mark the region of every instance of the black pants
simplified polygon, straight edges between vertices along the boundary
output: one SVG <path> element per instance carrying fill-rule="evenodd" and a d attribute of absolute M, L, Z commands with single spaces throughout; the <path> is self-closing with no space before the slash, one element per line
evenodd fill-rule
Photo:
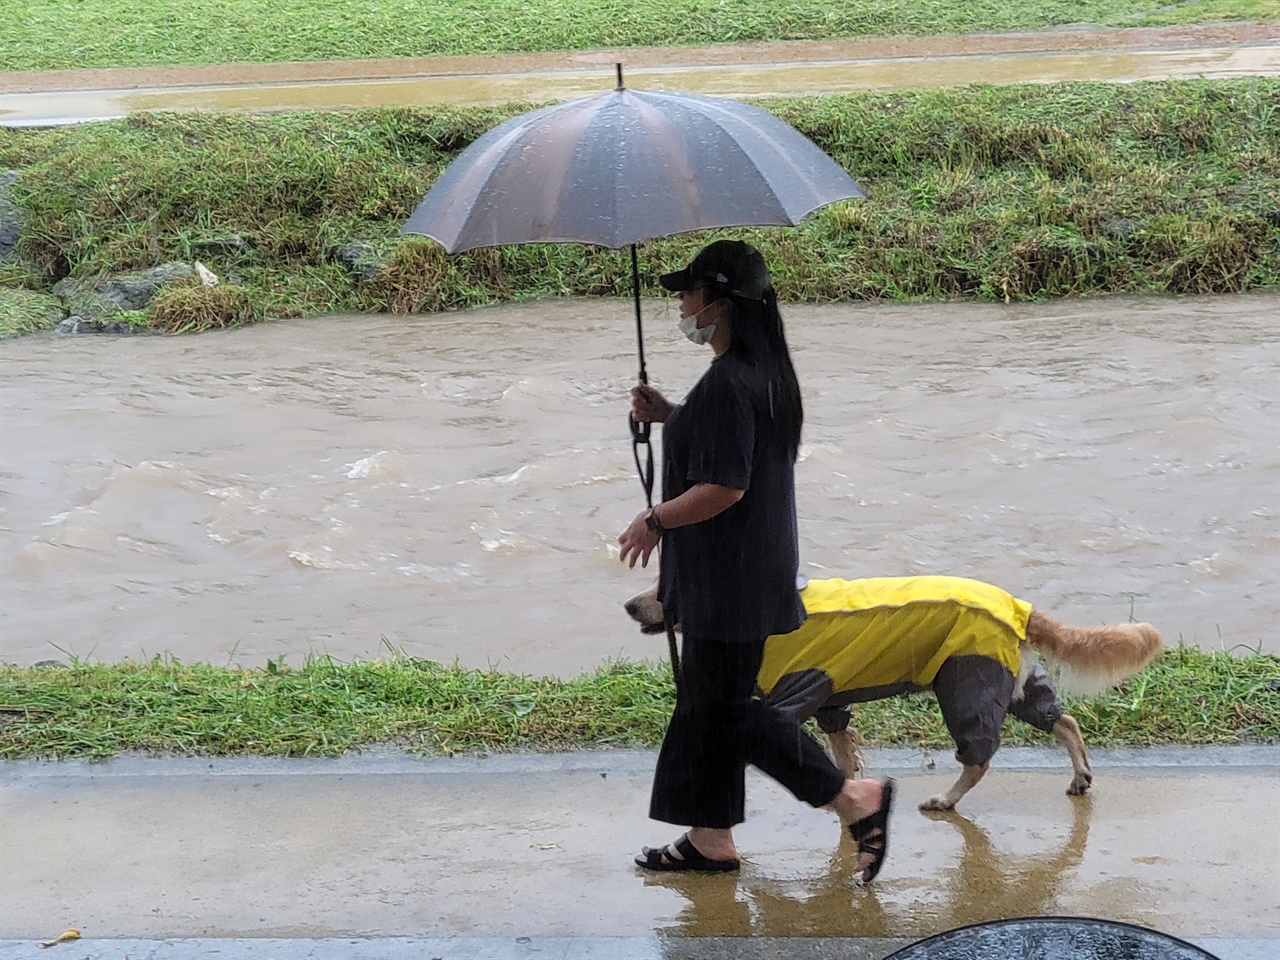
<path fill-rule="evenodd" d="M 710 828 L 729 828 L 744 821 L 745 765 L 753 764 L 805 802 L 817 808 L 833 801 L 846 779 L 823 750 L 798 724 L 752 696 L 765 643 L 728 642 L 685 636 L 683 646 L 682 666 L 675 709 L 659 754 L 650 807 L 650 818 L 674 824 Z"/>

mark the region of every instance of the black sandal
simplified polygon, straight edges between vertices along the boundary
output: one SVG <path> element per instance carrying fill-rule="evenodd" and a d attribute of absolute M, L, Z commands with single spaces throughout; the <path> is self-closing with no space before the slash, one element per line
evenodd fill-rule
<path fill-rule="evenodd" d="M 883 790 L 880 808 L 875 813 L 847 825 L 853 838 L 857 843 L 858 854 L 870 853 L 875 855 L 876 859 L 864 869 L 861 880 L 869 883 L 879 873 L 887 855 L 888 841 L 888 824 L 893 804 L 896 785 L 892 778 L 887 778 L 882 785 Z"/>
<path fill-rule="evenodd" d="M 718 860 L 705 857 L 693 846 L 687 834 L 673 844 L 657 848 L 651 848 L 635 857 L 634 861 L 638 866 L 655 871 L 687 871 L 720 872 L 737 871 L 740 867 L 740 862 L 737 858 Z M 667 854 L 670 846 L 684 859 L 676 859 Z"/>

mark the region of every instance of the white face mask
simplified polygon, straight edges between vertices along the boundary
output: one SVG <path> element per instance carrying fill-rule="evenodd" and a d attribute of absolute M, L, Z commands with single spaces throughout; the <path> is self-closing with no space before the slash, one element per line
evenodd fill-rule
<path fill-rule="evenodd" d="M 681 317 L 678 324 L 680 330 L 693 344 L 702 345 L 708 343 L 714 335 L 717 325 L 713 323 L 701 328 L 697 327 L 697 318 L 711 306 L 715 304 L 713 300 L 713 304 L 708 304 L 698 311 L 690 315 Z"/>

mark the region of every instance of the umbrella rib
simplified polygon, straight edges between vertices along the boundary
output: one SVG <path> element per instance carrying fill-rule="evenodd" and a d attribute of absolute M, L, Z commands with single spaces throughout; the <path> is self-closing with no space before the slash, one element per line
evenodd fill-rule
<path fill-rule="evenodd" d="M 538 133 L 540 129 L 535 123 L 526 123 L 513 133 L 512 137 L 503 139 L 502 143 L 503 153 L 510 149 L 509 143 L 515 139 Z M 489 165 L 487 174 L 474 195 L 479 197 L 490 183 L 496 179 L 500 173 L 504 172 L 503 164 L 500 160 Z M 571 103 L 550 106 L 539 118 L 540 122 L 547 117 L 564 111 Z M 464 227 L 474 216 L 476 209 L 473 203 L 467 217 L 464 221 Z M 469 245 L 466 249 L 494 245 L 486 242 L 482 242 Z M 495 142 L 494 147 L 497 148 L 499 144 Z"/>
<path fill-rule="evenodd" d="M 663 122 L 669 119 L 668 114 L 659 106 L 651 102 L 657 94 L 636 94 L 635 101 L 637 114 L 649 118 L 647 128 L 651 130 L 651 139 L 655 139 L 665 126 Z M 679 150 L 669 150 L 665 155 L 668 164 L 675 168 L 675 180 L 688 184 L 693 189 L 695 205 L 699 205 L 697 199 L 700 193 L 697 188 L 697 172 L 690 166 L 686 152 Z M 667 230 L 656 232 L 650 236 L 640 237 L 632 242 L 640 242 L 659 236 L 665 236 L 700 228 L 696 226 L 677 231 Z M 621 195 L 620 191 L 626 185 L 619 182 L 614 195 Z M 622 165 L 618 166 L 617 177 L 620 182 L 622 175 Z"/>
<path fill-rule="evenodd" d="M 446 181 L 439 193 L 444 202 L 442 212 L 437 218 L 449 222 L 449 214 L 455 209 L 460 209 L 453 244 L 427 231 L 422 234 L 441 243 L 450 254 L 493 245 L 485 240 L 458 241 L 466 232 L 476 213 L 475 198 L 483 196 L 491 183 L 497 179 L 503 168 L 501 162 L 485 163 L 488 157 L 496 154 L 501 159 L 502 155 L 511 149 L 511 144 L 536 131 L 547 115 L 562 110 L 565 104 L 547 107 L 513 119 L 491 130 L 470 146 L 464 153 L 475 152 L 468 156 L 466 167 L 458 167 L 458 157 L 430 189 L 435 193 L 443 179 L 456 169 L 458 171 L 454 182 Z"/>
<path fill-rule="evenodd" d="M 739 151 L 745 153 L 729 128 L 720 118 L 726 116 L 736 123 L 744 124 L 784 162 L 795 174 L 796 178 L 808 186 L 812 194 L 818 195 L 816 184 L 810 173 L 795 162 L 791 153 L 776 148 L 775 137 L 765 129 L 766 125 L 782 124 L 799 136 L 816 151 L 820 153 L 838 167 L 837 163 L 820 150 L 811 140 L 771 114 L 747 104 L 752 112 L 733 112 L 710 96 L 698 98 L 707 108 L 707 118 L 726 133 Z M 854 180 L 849 177 L 854 193 L 818 202 L 804 211 L 800 216 L 795 218 L 797 223 L 814 210 L 840 199 L 848 199 L 865 196 Z M 848 177 L 848 172 L 840 168 Z"/>

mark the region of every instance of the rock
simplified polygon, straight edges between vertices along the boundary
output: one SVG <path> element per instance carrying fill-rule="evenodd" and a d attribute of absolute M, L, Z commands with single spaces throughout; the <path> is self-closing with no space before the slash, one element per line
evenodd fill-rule
<path fill-rule="evenodd" d="M 95 333 L 99 331 L 93 322 L 84 318 L 77 316 L 69 316 L 60 323 L 56 328 L 56 332 L 60 334 L 72 334 Z"/>
<path fill-rule="evenodd" d="M 78 316 L 70 316 L 59 324 L 56 329 L 56 333 L 69 335 L 82 334 L 110 334 L 115 335 L 140 333 L 140 329 L 127 323 L 116 321 L 93 320 Z"/>
<path fill-rule="evenodd" d="M 1104 221 L 1100 226 L 1102 234 L 1114 239 L 1127 240 L 1132 236 L 1138 228 L 1137 224 L 1131 219 L 1120 217 Z"/>
<path fill-rule="evenodd" d="M 341 245 L 334 250 L 334 258 L 358 281 L 367 282 L 373 279 L 386 262 L 385 258 L 380 257 L 376 249 L 368 244 L 354 242 Z"/>
<path fill-rule="evenodd" d="M 194 265 L 195 272 L 205 287 L 214 287 L 219 284 L 219 280 L 217 276 L 202 263 L 197 261 Z"/>
<path fill-rule="evenodd" d="M 66 307 L 70 316 L 98 322 L 120 312 L 145 309 L 161 288 L 179 279 L 191 279 L 197 272 L 187 263 L 170 262 L 142 272 L 103 280 L 80 280 L 68 278 L 58 282 L 52 291 Z"/>
<path fill-rule="evenodd" d="M 16 249 L 22 230 L 21 212 L 12 198 L 10 188 L 18 176 L 18 171 L 6 171 L 0 174 L 0 263 L 12 261 L 17 259 Z"/>
<path fill-rule="evenodd" d="M 248 249 L 252 245 L 246 238 L 238 234 L 229 234 L 225 235 L 211 235 L 193 238 L 189 242 L 189 249 L 193 252 L 202 252 L 208 254 L 222 255 L 239 253 Z"/>
<path fill-rule="evenodd" d="M 102 323 L 100 332 L 105 334 L 124 335 L 130 335 L 140 333 L 141 329 L 127 323 L 113 321 Z"/>

